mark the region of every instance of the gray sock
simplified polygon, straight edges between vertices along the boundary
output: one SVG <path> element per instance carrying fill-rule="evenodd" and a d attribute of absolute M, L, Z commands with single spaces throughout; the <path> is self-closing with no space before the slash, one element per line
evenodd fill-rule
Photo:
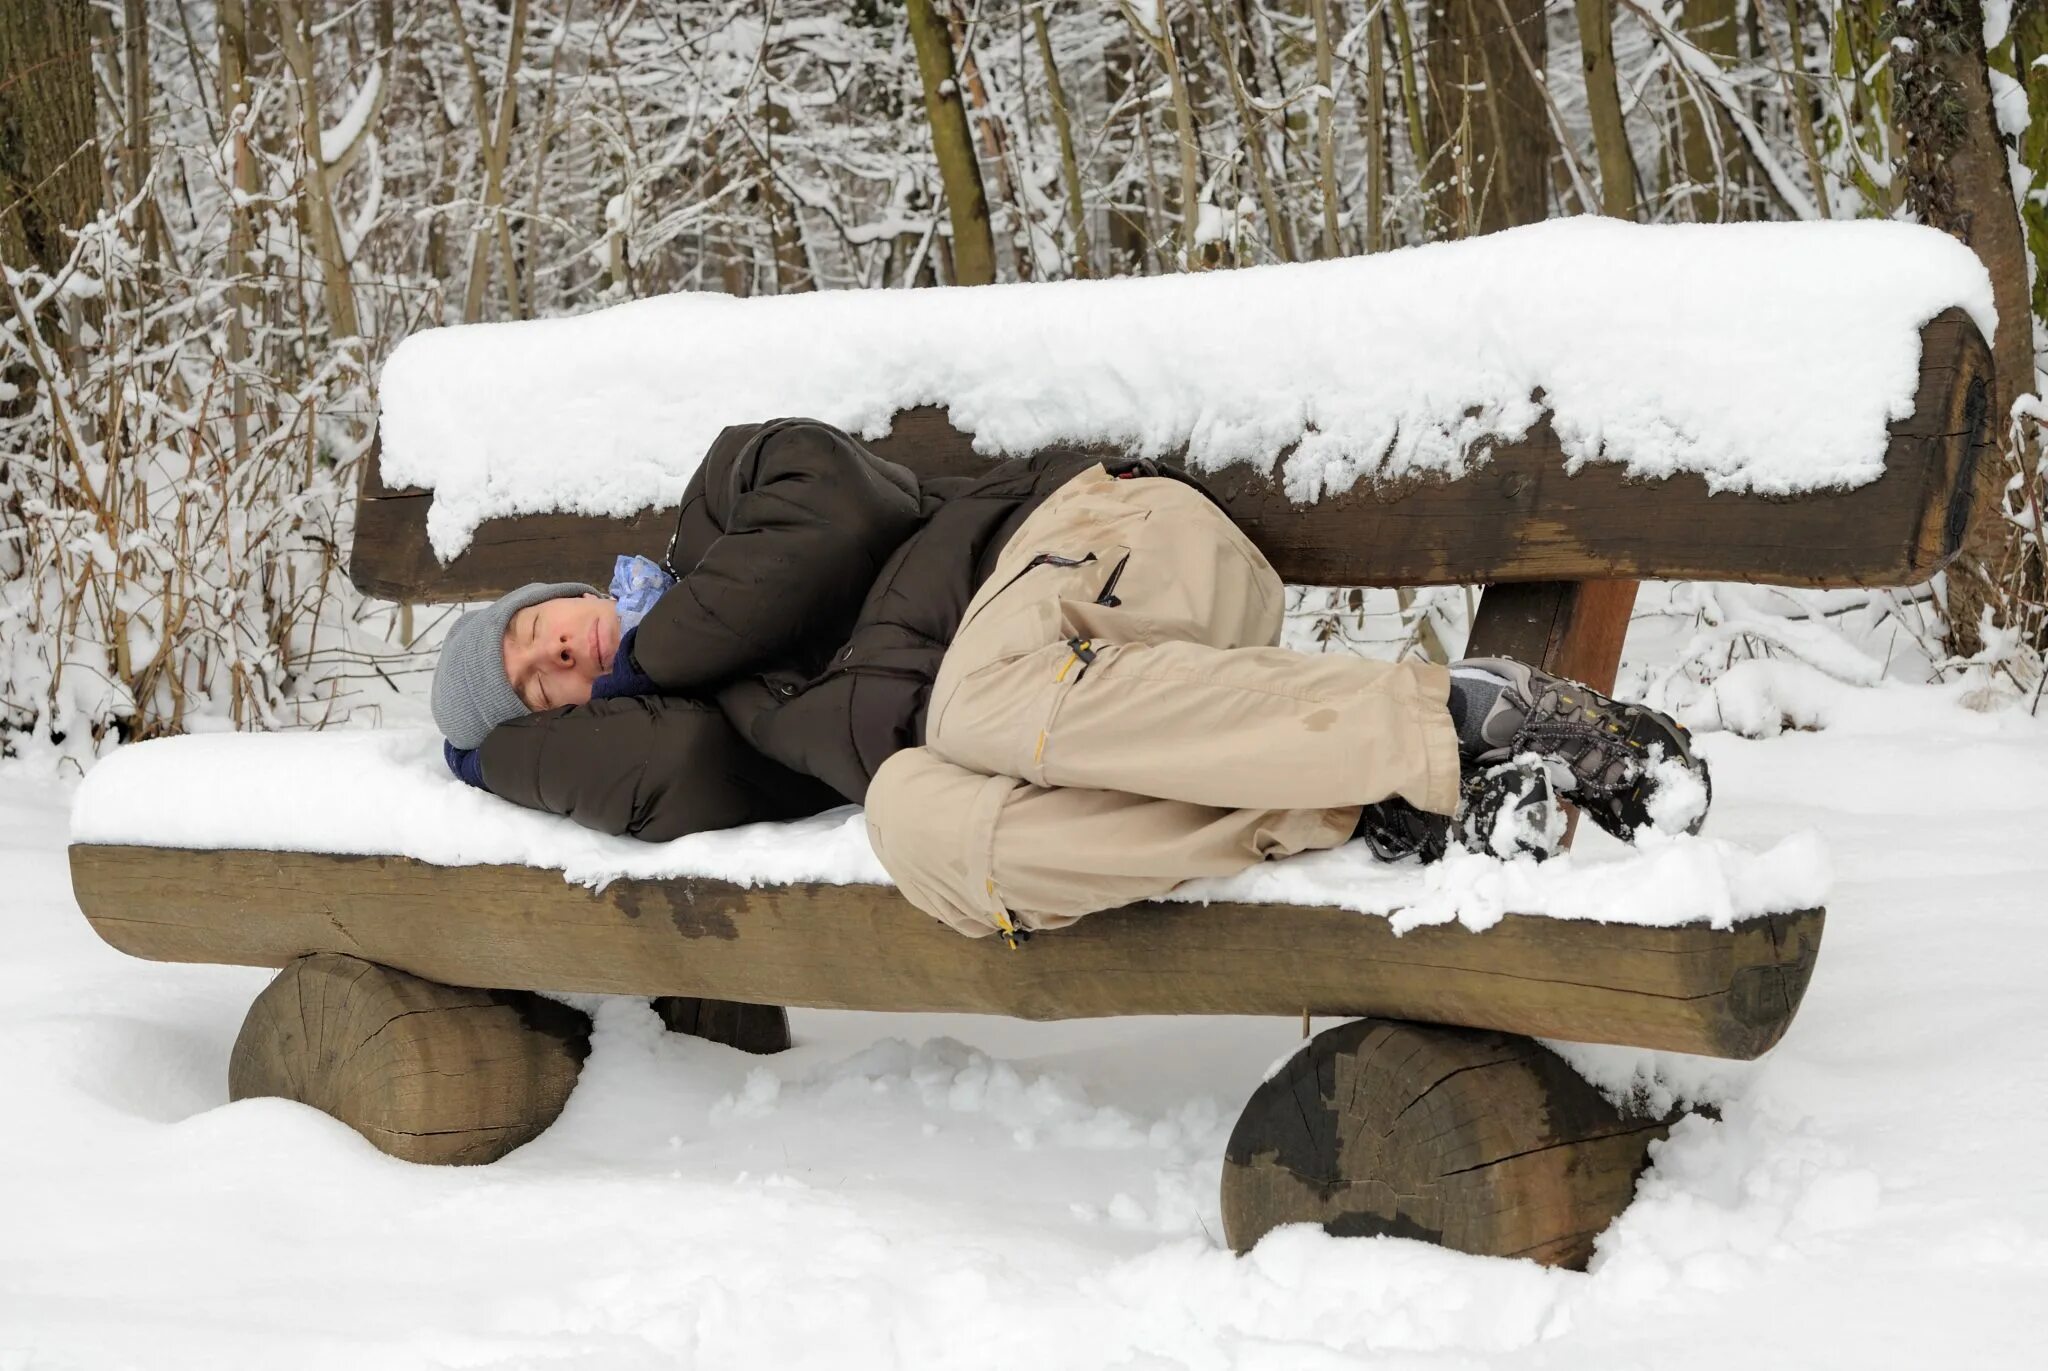
<path fill-rule="evenodd" d="M 1461 665 L 1452 667 L 1448 703 L 1461 754 L 1470 757 L 1486 751 L 1495 745 L 1485 737 L 1484 727 L 1502 693 L 1511 683 L 1505 679 L 1481 668 Z"/>

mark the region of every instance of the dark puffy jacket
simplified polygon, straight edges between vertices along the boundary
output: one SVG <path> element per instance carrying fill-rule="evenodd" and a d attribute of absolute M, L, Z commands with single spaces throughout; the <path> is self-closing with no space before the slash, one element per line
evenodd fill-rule
<path fill-rule="evenodd" d="M 589 827 L 655 840 L 747 822 L 796 817 L 862 798 L 875 771 L 893 752 L 920 742 L 930 684 L 968 602 L 1017 524 L 1053 490 L 1098 458 L 1070 450 L 999 463 L 977 476 L 920 480 L 835 428 L 809 419 L 729 427 L 717 439 L 686 489 L 669 563 L 680 577 L 637 628 L 633 660 L 661 689 L 661 697 L 601 700 L 524 717 L 495 729 L 479 750 L 485 782 L 494 793 L 523 805 L 564 814 Z"/>

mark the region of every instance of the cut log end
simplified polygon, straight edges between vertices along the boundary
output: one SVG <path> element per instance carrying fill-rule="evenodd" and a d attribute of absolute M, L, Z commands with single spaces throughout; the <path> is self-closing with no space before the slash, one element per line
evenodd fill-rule
<path fill-rule="evenodd" d="M 782 1006 L 683 996 L 655 997 L 650 1004 L 668 1030 L 698 1037 L 759 1056 L 787 1051 L 792 1044 L 787 1012 Z"/>
<path fill-rule="evenodd" d="M 252 1005 L 232 1051 L 229 1098 L 280 1097 L 308 1104 L 355 1129 L 380 1150 L 406 1161 L 437 1164 L 484 1164 L 497 1159 L 545 1131 L 565 1106 L 588 1050 L 589 1020 L 580 1012 L 534 994 L 454 988 L 349 956 L 322 953 L 289 962 Z"/>
<path fill-rule="evenodd" d="M 1651 1142 L 1664 1136 L 1672 1119 L 1631 1117 L 1612 1105 L 1549 1050 L 1528 1037 L 1365 1018 L 1325 1031 L 1254 1092 L 1229 1139 L 1222 1183 L 1222 1212 L 1228 1243 L 1242 1253 L 1282 1223 L 1314 1222 L 1337 1236 L 1379 1235 L 1418 1238 L 1476 1255 L 1527 1257 L 1548 1265 L 1583 1269 L 1597 1236 L 1628 1205 Z"/>

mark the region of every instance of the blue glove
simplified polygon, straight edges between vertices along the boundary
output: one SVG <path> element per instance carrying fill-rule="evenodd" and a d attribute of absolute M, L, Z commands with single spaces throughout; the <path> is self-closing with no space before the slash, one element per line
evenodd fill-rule
<path fill-rule="evenodd" d="M 635 628 L 660 598 L 675 582 L 675 578 L 657 563 L 638 555 L 621 555 L 616 558 L 610 592 L 617 605 L 622 626 L 627 629 Z"/>
<path fill-rule="evenodd" d="M 466 784 L 481 790 L 488 790 L 482 775 L 480 755 L 477 749 L 462 750 L 455 748 L 452 742 L 444 741 L 444 758 L 451 772 Z"/>
<path fill-rule="evenodd" d="M 657 695 L 661 693 L 653 680 L 638 669 L 633 659 L 632 650 L 637 633 L 637 625 L 622 634 L 611 670 L 592 683 L 592 699 Z"/>

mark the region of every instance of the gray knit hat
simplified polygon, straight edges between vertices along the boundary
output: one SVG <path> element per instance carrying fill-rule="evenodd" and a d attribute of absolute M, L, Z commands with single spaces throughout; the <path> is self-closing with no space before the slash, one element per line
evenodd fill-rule
<path fill-rule="evenodd" d="M 459 750 L 475 749 L 495 726 L 531 712 L 513 688 L 504 667 L 502 643 L 511 619 L 519 610 L 552 599 L 599 593 L 596 588 L 582 583 L 531 583 L 509 593 L 486 608 L 463 615 L 446 636 L 435 671 L 431 694 L 432 713 L 445 738 Z"/>

